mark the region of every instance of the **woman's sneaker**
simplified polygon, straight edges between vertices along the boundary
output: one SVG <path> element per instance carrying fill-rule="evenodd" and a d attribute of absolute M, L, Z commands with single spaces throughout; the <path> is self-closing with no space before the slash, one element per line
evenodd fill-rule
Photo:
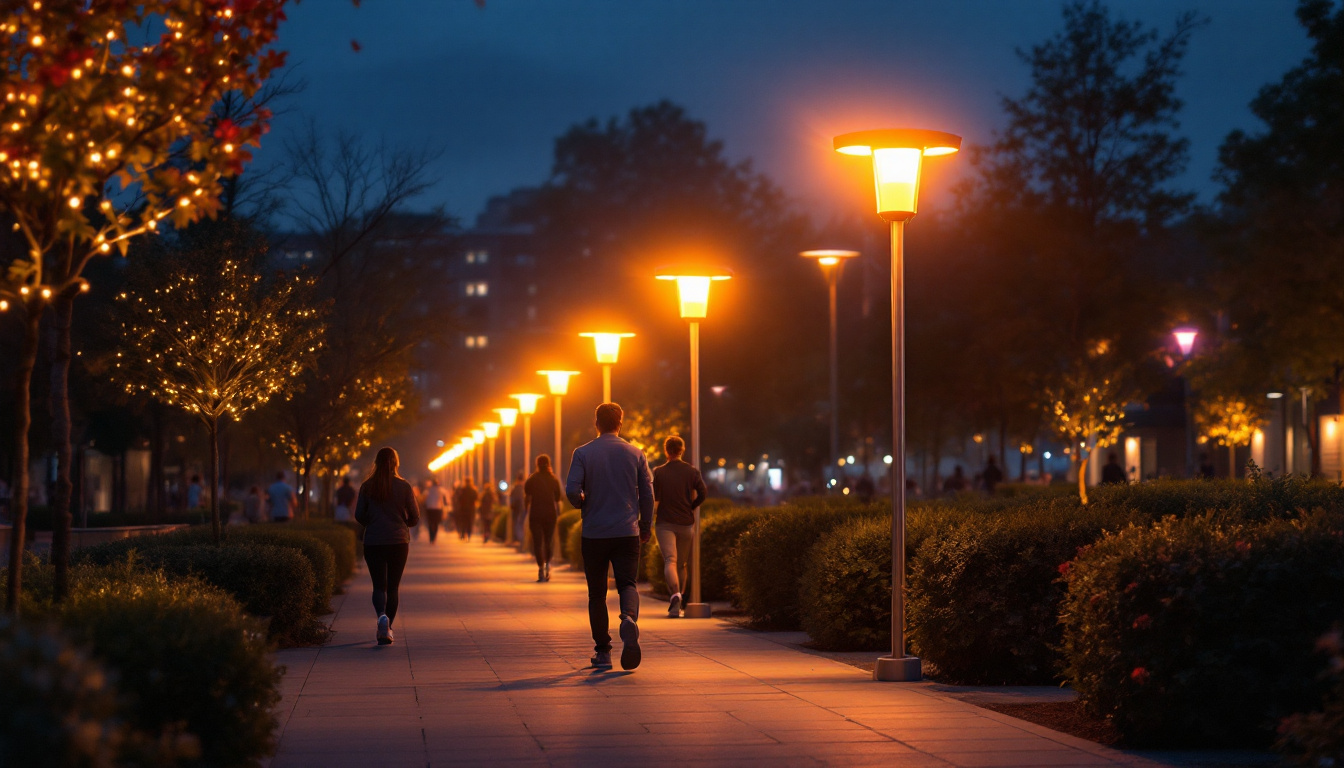
<path fill-rule="evenodd" d="M 390 628 L 390 620 L 385 614 L 379 616 L 377 626 L 377 641 L 379 645 L 384 645 L 391 644 L 393 640 L 392 632 Z"/>
<path fill-rule="evenodd" d="M 668 613 L 668 618 L 680 618 L 682 599 L 680 593 L 671 596 L 669 604 Z"/>
<path fill-rule="evenodd" d="M 609 650 L 602 652 L 596 652 L 594 656 L 590 659 L 590 666 L 599 669 L 609 669 L 613 666 Z"/>
<path fill-rule="evenodd" d="M 547 582 L 551 581 L 551 570 L 548 562 L 544 567 L 544 576 L 543 580 Z"/>

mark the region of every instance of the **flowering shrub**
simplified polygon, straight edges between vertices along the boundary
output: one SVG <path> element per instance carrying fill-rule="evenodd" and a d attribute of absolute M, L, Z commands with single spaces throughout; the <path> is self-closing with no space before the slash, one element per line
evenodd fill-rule
<path fill-rule="evenodd" d="M 1324 678 L 1333 682 L 1333 688 L 1327 695 L 1321 711 L 1290 716 L 1280 723 L 1278 748 L 1294 757 L 1299 764 L 1313 768 L 1344 765 L 1344 631 L 1337 627 L 1318 640 L 1317 648 L 1329 656 Z"/>
<path fill-rule="evenodd" d="M 1164 519 L 1148 528 L 1135 526 L 1102 539 L 1060 570 L 1067 589 L 1061 615 L 1067 678 L 1093 713 L 1110 719 L 1130 745 L 1266 746 L 1282 717 L 1317 707 L 1325 690 L 1312 649 L 1319 637 L 1344 616 L 1344 514 L 1316 512 L 1294 519 L 1252 523 L 1221 522 L 1213 515 Z"/>

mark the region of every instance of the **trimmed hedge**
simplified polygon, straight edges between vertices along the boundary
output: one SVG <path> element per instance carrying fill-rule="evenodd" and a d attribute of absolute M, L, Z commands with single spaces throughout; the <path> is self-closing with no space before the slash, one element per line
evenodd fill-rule
<path fill-rule="evenodd" d="M 1344 515 L 1315 512 L 1298 520 L 1277 520 L 1256 524 L 1222 523 L 1212 515 L 1165 519 L 1150 527 L 1132 527 L 1102 540 L 1062 568 L 1068 589 L 1062 611 L 1067 678 L 1093 713 L 1111 720 L 1129 745 L 1266 745 L 1281 718 L 1318 707 L 1326 688 L 1312 651 L 1318 638 L 1344 617 Z"/>
<path fill-rule="evenodd" d="M 768 513 L 767 509 L 720 507 L 702 512 L 701 555 L 702 599 L 709 601 L 724 601 L 732 598 L 732 581 L 729 568 L 732 553 L 740 537 L 755 520 Z M 670 596 L 664 575 L 663 557 L 655 535 L 646 550 L 643 565 L 643 570 L 655 594 Z"/>
<path fill-rule="evenodd" d="M 72 593 L 53 615 L 73 640 L 91 648 L 95 656 L 117 672 L 119 689 L 131 699 L 130 725 L 174 744 L 188 744 L 193 737 L 199 742 L 202 766 L 231 766 L 251 764 L 272 752 L 275 720 L 271 710 L 279 700 L 280 671 L 270 661 L 263 629 L 225 593 L 193 578 L 167 579 L 161 572 L 138 572 L 128 567 L 104 569 L 86 568 L 71 569 Z"/>
<path fill-rule="evenodd" d="M 1135 514 L 1103 506 L 1081 508 L 1044 499 L 1009 512 L 971 517 L 924 538 L 909 564 L 907 628 L 912 651 L 936 665 L 940 681 L 964 684 L 1046 685 L 1059 682 L 1059 646 L 1063 635 L 1057 619 L 1065 588 L 1058 578 L 1060 565 L 1108 531 L 1120 530 L 1134 520 Z M 889 573 L 890 554 L 884 559 Z"/>
<path fill-rule="evenodd" d="M 354 530 L 349 526 L 332 521 L 318 520 L 309 520 L 290 523 L 290 530 L 298 531 L 317 539 L 328 545 L 332 549 L 335 568 L 334 574 L 336 593 L 340 593 L 342 585 L 353 576 L 360 555 L 357 537 Z"/>
<path fill-rule="evenodd" d="M 177 758 L 190 759 L 200 751 L 196 743 L 161 744 L 142 732 L 129 728 L 125 722 L 125 705 L 103 665 L 85 654 L 51 628 L 17 624 L 8 617 L 0 617 L 0 689 L 6 693 L 0 700 L 0 765 L 34 768 L 64 768 L 68 766 L 167 765 Z"/>
<path fill-rule="evenodd" d="M 568 548 L 567 544 L 571 528 L 581 525 L 582 516 L 581 511 L 576 509 L 570 509 L 561 513 L 557 518 L 557 534 L 559 545 L 559 554 L 568 561 Z"/>
<path fill-rule="evenodd" d="M 801 626 L 819 647 L 831 650 L 879 650 L 890 647 L 891 629 L 891 524 L 889 518 L 859 518 L 845 523 L 831 530 L 809 552 L 800 588 Z"/>
<path fill-rule="evenodd" d="M 582 535 L 582 525 L 571 525 L 565 538 L 561 540 L 563 554 L 571 568 L 582 571 L 584 567 L 581 547 Z"/>

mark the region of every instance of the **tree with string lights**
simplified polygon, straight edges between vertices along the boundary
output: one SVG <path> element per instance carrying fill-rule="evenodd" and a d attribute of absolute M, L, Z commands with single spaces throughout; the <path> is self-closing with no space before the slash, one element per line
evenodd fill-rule
<path fill-rule="evenodd" d="M 1206 444 L 1211 442 L 1228 449 L 1229 478 L 1235 479 L 1237 471 L 1235 453 L 1238 446 L 1249 445 L 1264 421 L 1263 409 L 1252 406 L 1249 400 L 1235 395 L 1213 394 L 1200 397 L 1196 405 L 1194 416 L 1200 443 Z"/>
<path fill-rule="evenodd" d="M 207 429 L 210 443 L 210 512 L 215 542 L 220 542 L 219 485 L 219 427 L 224 419 L 235 419 L 287 392 L 294 380 L 311 364 L 322 341 L 322 310 L 313 299 L 313 279 L 303 275 L 281 276 L 270 284 L 249 267 L 266 248 L 264 238 L 235 221 L 205 225 L 207 234 L 163 271 L 141 270 L 142 279 L 119 297 L 122 337 L 114 375 L 130 394 L 147 396 L 198 417 Z"/>
<path fill-rule="evenodd" d="M 1124 404 L 1134 398 L 1137 392 L 1126 364 L 1118 358 L 1109 340 L 1097 340 L 1090 344 L 1085 354 L 1071 366 L 1054 377 L 1054 383 L 1045 388 L 1045 404 L 1052 429 L 1066 444 L 1077 475 L 1080 499 L 1085 506 L 1088 502 L 1086 476 L 1092 452 L 1108 447 L 1118 441 L 1124 415 Z"/>
<path fill-rule="evenodd" d="M 0 278 L 0 310 L 16 311 L 24 318 L 16 401 L 16 465 L 7 608 L 17 612 L 28 490 L 27 478 L 30 383 L 39 347 L 39 324 L 45 311 L 52 312 L 52 416 L 58 439 L 53 545 L 58 595 L 63 594 L 68 555 L 71 495 L 68 387 L 71 312 L 75 295 L 88 288 L 81 273 L 94 255 L 126 252 L 132 238 L 157 229 L 165 219 L 180 227 L 217 211 L 222 179 L 239 174 L 268 125 L 270 114 L 263 107 L 221 118 L 214 108 L 230 92 L 251 98 L 285 57 L 271 48 L 286 0 L 131 0 L 89 3 L 82 0 L 11 0 L 0 11 L 0 43 L 6 72 L 0 88 L 0 206 L 26 244 L 27 252 L 11 261 Z"/>

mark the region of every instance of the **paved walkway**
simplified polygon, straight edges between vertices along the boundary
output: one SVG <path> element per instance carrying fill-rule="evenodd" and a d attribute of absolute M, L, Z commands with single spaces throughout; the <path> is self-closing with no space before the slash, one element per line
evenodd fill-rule
<path fill-rule="evenodd" d="M 535 570 L 524 557 L 496 545 L 462 544 L 454 537 L 433 547 L 422 541 L 413 545 L 393 646 L 377 647 L 367 576 L 358 575 L 336 610 L 333 641 L 321 648 L 284 651 L 278 655 L 287 668 L 278 751 L 271 768 L 363 766 L 536 765 L 692 765 L 964 767 L 1155 765 L 1147 761 L 955 700 L 922 684 L 875 683 L 857 668 L 799 651 L 721 621 L 667 620 L 663 603 L 645 599 L 641 624 L 644 664 L 632 673 L 587 670 L 590 652 L 582 577 L 561 565 L 549 584 L 534 584 Z"/>

